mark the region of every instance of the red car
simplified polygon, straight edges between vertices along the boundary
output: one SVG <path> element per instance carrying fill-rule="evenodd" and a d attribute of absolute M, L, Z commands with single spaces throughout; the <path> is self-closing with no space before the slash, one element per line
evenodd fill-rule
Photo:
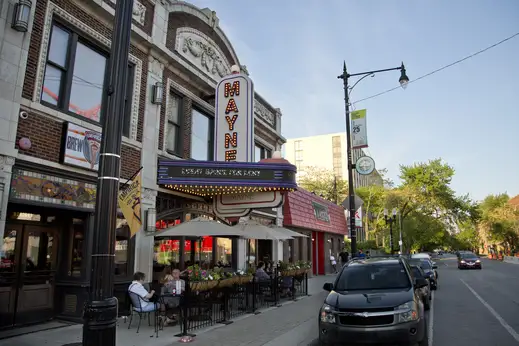
<path fill-rule="evenodd" d="M 458 258 L 458 269 L 482 269 L 481 261 L 477 255 L 473 253 L 466 252 L 464 253 L 460 253 L 459 257 Z"/>

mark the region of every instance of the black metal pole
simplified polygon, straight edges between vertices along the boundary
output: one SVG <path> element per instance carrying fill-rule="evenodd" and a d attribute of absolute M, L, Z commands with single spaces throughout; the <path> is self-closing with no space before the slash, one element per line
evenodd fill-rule
<path fill-rule="evenodd" d="M 113 295 L 114 260 L 115 252 L 115 238 L 120 170 L 120 160 L 124 113 L 125 97 L 127 80 L 133 5 L 133 0 L 125 0 L 116 2 L 115 20 L 112 38 L 109 72 L 109 84 L 105 91 L 107 98 L 107 107 L 103 115 L 103 133 L 101 145 L 95 212 L 95 224 L 92 251 L 92 265 L 90 275 L 90 283 L 89 300 L 84 310 L 84 317 L 82 346 L 116 346 L 116 328 L 118 305 L 118 300 Z"/>
<path fill-rule="evenodd" d="M 352 258 L 356 257 L 357 249 L 357 237 L 355 225 L 355 215 L 356 211 L 355 206 L 355 196 L 353 180 L 353 172 L 354 166 L 352 160 L 351 124 L 350 121 L 349 98 L 348 78 L 351 76 L 347 74 L 346 63 L 344 62 L 342 75 L 338 77 L 343 80 L 344 89 L 345 111 L 346 130 L 347 152 L 348 181 L 349 210 L 350 220 L 350 226 L 349 224 L 350 232 L 351 248 Z"/>
<path fill-rule="evenodd" d="M 393 221 L 392 217 L 390 220 L 389 218 L 390 234 L 390 251 L 393 256 L 394 253 L 393 234 L 393 227 L 392 227 L 394 219 Z"/>

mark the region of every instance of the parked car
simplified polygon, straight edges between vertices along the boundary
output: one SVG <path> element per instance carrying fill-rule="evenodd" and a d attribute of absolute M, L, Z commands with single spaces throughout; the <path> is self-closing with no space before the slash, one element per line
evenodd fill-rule
<path fill-rule="evenodd" d="M 430 283 L 432 291 L 433 290 L 437 290 L 438 288 L 438 278 L 437 267 L 436 263 L 426 259 L 410 259 L 409 262 L 410 265 L 417 265 L 421 267 L 424 272 L 426 277 Z"/>
<path fill-rule="evenodd" d="M 431 290 L 430 283 L 428 280 L 428 285 L 423 287 L 419 289 L 420 296 L 421 296 L 425 311 L 430 309 L 430 302 L 432 299 L 432 295 Z M 413 277 L 416 279 L 423 278 L 427 280 L 427 279 L 423 270 L 419 265 L 411 265 L 412 273 Z"/>
<path fill-rule="evenodd" d="M 321 345 L 339 345 L 345 343 L 361 342 L 365 344 L 373 344 L 380 343 L 384 344 L 415 345 L 424 346 L 428 345 L 427 326 L 425 319 L 424 305 L 421 296 L 420 290 L 428 285 L 427 279 L 413 277 L 411 268 L 404 257 L 372 257 L 364 260 L 353 260 L 343 267 L 334 282 L 324 284 L 323 289 L 329 292 L 327 297 L 319 312 L 318 326 L 319 330 L 319 340 Z"/>
<path fill-rule="evenodd" d="M 415 254 L 411 254 L 411 259 L 420 259 L 424 258 L 430 260 L 431 260 L 431 258 L 430 254 L 426 253 L 419 253 Z"/>
<path fill-rule="evenodd" d="M 473 253 L 469 252 L 465 252 L 460 254 L 458 258 L 458 269 L 482 269 L 481 261 L 477 255 Z"/>

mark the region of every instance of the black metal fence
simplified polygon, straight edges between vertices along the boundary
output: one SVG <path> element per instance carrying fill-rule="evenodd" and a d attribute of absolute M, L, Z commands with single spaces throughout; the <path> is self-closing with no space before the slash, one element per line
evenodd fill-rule
<path fill-rule="evenodd" d="M 228 285 L 221 285 L 211 288 L 205 287 L 201 290 L 201 285 L 190 283 L 186 277 L 186 289 L 181 299 L 180 308 L 181 335 L 194 335 L 189 332 L 199 329 L 208 327 L 218 323 L 229 324 L 236 318 L 245 314 L 258 314 L 259 310 L 271 307 L 278 307 L 290 300 L 296 300 L 300 297 L 308 295 L 308 277 L 306 273 L 289 276 L 278 275 L 276 272 L 269 280 L 258 280 L 253 276 L 249 282 L 239 282 Z"/>

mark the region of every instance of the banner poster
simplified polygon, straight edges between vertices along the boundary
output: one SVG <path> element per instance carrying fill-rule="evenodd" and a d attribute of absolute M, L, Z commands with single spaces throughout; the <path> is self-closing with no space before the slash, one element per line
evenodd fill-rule
<path fill-rule="evenodd" d="M 355 226 L 358 228 L 362 227 L 362 207 L 361 207 L 356 211 L 355 216 Z"/>
<path fill-rule="evenodd" d="M 365 108 L 361 110 L 356 110 L 351 112 L 352 128 L 352 146 L 354 149 L 359 148 L 368 148 L 367 131 L 367 122 L 366 120 L 367 116 L 367 112 Z"/>
<path fill-rule="evenodd" d="M 141 211 L 141 207 L 142 175 L 141 171 L 134 178 L 132 183 L 125 188 L 119 192 L 119 206 L 125 218 L 130 229 L 131 237 L 132 237 L 140 230 L 142 226 Z"/>

